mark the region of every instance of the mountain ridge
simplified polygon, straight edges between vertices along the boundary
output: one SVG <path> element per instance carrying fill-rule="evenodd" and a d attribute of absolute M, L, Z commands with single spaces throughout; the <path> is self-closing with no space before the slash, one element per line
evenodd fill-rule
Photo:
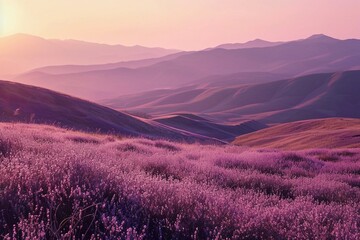
<path fill-rule="evenodd" d="M 232 49 L 251 48 L 272 47 L 273 46 L 279 45 L 285 43 L 283 42 L 272 42 L 261 39 L 255 39 L 242 43 L 227 43 L 216 46 L 215 48 Z"/>
<path fill-rule="evenodd" d="M 289 76 L 298 76 L 315 73 L 342 71 L 360 69 L 360 40 L 343 40 L 319 41 L 315 39 L 306 39 L 299 41 L 294 41 L 271 47 L 261 48 L 250 48 L 230 50 L 224 49 L 216 49 L 205 51 L 193 52 L 171 59 L 154 63 L 154 64 L 129 70 L 120 68 L 62 75 L 63 74 L 43 78 L 24 75 L 13 80 L 23 82 L 33 85 L 37 85 L 84 98 L 95 100 L 133 93 L 162 88 L 173 88 L 188 85 L 210 76 L 219 75 L 229 75 L 241 72 L 264 72 Z M 72 84 L 81 89 L 89 89 L 88 93 L 76 94 Z"/>
<path fill-rule="evenodd" d="M 313 74 L 282 80 L 256 84 L 235 85 L 227 87 L 220 86 L 216 87 L 193 86 L 188 88 L 171 89 L 124 96 L 116 99 L 103 101 L 104 104 L 116 109 L 125 109 L 129 111 L 138 111 L 157 115 L 168 114 L 172 112 L 187 112 L 228 122 L 235 122 L 250 119 L 260 121 L 264 123 L 276 123 L 287 122 L 312 118 L 341 117 L 360 118 L 360 100 L 360 96 L 356 93 L 360 87 L 360 71 L 346 71 L 342 72 Z"/>

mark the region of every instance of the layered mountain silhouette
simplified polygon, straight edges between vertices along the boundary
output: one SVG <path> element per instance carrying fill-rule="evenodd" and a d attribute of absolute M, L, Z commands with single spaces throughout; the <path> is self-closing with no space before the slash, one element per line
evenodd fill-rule
<path fill-rule="evenodd" d="M 238 137 L 233 143 L 237 145 L 262 148 L 276 148 L 288 150 L 294 150 L 316 148 L 360 148 L 360 119 L 328 118 L 330 119 L 322 119 L 308 120 L 290 123 L 286 123 L 282 124 Z"/>
<path fill-rule="evenodd" d="M 155 58 L 150 58 L 138 60 L 130 61 L 125 61 L 113 63 L 98 64 L 88 65 L 63 65 L 47 66 L 39 68 L 33 69 L 28 73 L 39 72 L 49 74 L 62 74 L 77 73 L 93 71 L 109 70 L 119 68 L 129 68 L 133 69 L 143 67 L 149 66 L 160 62 L 169 60 L 174 59 L 182 55 L 188 54 L 190 52 L 177 52 L 179 53 L 170 54 L 163 57 Z"/>
<path fill-rule="evenodd" d="M 51 74 L 44 72 L 33 72 L 20 76 L 14 80 L 34 85 L 41 86 L 84 98 L 95 100 L 114 97 L 124 94 L 146 91 L 161 88 L 170 88 L 194 84 L 198 81 L 211 76 L 228 75 L 253 72 L 278 74 L 289 77 L 298 76 L 306 74 L 360 69 L 360 40 L 339 40 L 323 35 L 315 35 L 306 39 L 284 43 L 276 46 L 266 47 L 235 49 L 224 49 L 218 48 L 210 50 L 189 53 L 185 54 L 149 65 L 133 68 L 123 65 L 119 68 L 95 70 L 63 74 Z"/>
<path fill-rule="evenodd" d="M 105 64 L 83 65 L 61 65 L 49 66 L 33 69 L 32 72 L 39 72 L 53 74 L 63 74 L 83 72 L 101 70 L 106 70 L 118 68 L 136 68 L 143 67 L 155 64 L 164 61 L 171 60 L 183 55 L 189 54 L 192 52 L 184 52 L 186 51 L 168 55 L 163 57 L 147 59 L 143 59 L 134 61 L 126 61 L 122 62 Z M 236 43 L 222 44 L 214 48 L 234 49 L 247 48 L 268 47 L 279 45 L 284 42 L 271 42 L 259 39 L 254 40 L 243 43 Z"/>
<path fill-rule="evenodd" d="M 236 122 L 249 119 L 256 120 L 266 123 L 281 123 L 309 119 L 333 117 L 339 117 L 360 118 L 360 71 L 346 71 L 342 72 L 314 74 L 266 83 L 233 86 L 203 87 L 202 85 L 183 88 L 152 91 L 139 94 L 129 95 L 110 100 L 104 101 L 106 105 L 116 109 L 126 109 L 130 111 L 144 112 L 157 115 L 168 114 L 174 112 L 189 112 L 221 121 Z"/>
<path fill-rule="evenodd" d="M 93 43 L 74 40 L 63 40 L 47 39 L 25 34 L 17 34 L 6 37 L 0 38 L 0 66 L 1 64 L 0 75 L 3 76 L 13 74 L 17 74 L 35 68 L 52 65 L 77 64 L 81 64 L 85 65 L 92 64 L 99 64 L 123 61 L 137 60 L 147 58 L 152 58 L 164 56 L 178 51 L 159 48 L 150 48 L 139 46 L 133 46 L 129 47 L 121 45 L 112 45 Z"/>
<path fill-rule="evenodd" d="M 80 99 L 41 88 L 6 82 L 1 82 L 1 98 L 2 119 L 6 121 L 19 121 L 43 123 L 53 123 L 81 130 L 112 132 L 122 135 L 156 137 L 178 140 L 228 142 L 240 135 L 251 133 L 273 125 L 310 119 L 335 118 L 360 118 L 360 69 L 360 39 L 339 40 L 320 34 L 304 39 L 288 42 L 268 42 L 259 39 L 241 44 L 224 44 L 212 49 L 190 52 L 175 52 L 171 50 L 104 45 L 71 40 L 49 40 L 26 35 L 16 35 L 11 37 L 0 39 L 0 49 L 5 49 L 0 55 L 0 60 L 9 65 L 3 65 L 11 69 L 11 56 L 21 59 L 15 67 L 29 61 L 41 66 L 16 77 L 14 81 L 47 88 L 78 97 L 96 101 L 107 106 L 105 107 Z M 32 49 L 13 47 L 24 41 L 28 41 Z M 89 59 L 75 58 L 72 54 L 82 53 Z M 110 63 L 103 59 L 112 57 L 118 59 Z M 123 111 L 143 116 L 149 115 L 149 117 L 136 117 Z M 57 61 L 63 57 L 64 65 Z M 45 60 L 49 66 L 42 67 Z M 100 56 L 95 60 L 91 56 Z M 71 49 L 78 52 L 70 53 Z M 80 61 L 95 61 L 89 63 Z"/>

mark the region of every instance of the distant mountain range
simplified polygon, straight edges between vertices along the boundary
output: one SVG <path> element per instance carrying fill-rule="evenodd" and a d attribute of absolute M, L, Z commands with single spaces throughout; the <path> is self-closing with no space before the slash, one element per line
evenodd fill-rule
<path fill-rule="evenodd" d="M 130 111 L 144 112 L 155 115 L 169 114 L 175 112 L 187 112 L 224 122 L 235 122 L 249 120 L 256 120 L 266 123 L 281 123 L 309 119 L 332 117 L 339 117 L 360 118 L 360 71 L 346 71 L 344 72 L 313 74 L 289 79 L 255 84 L 226 85 L 215 86 L 193 85 L 189 87 L 174 89 L 150 91 L 138 94 L 124 96 L 102 102 L 108 106 L 117 109 L 126 109 Z"/>
<path fill-rule="evenodd" d="M 35 68 L 52 65 L 77 64 L 87 65 L 92 64 L 100 64 L 124 61 L 136 60 L 148 58 L 155 58 L 178 52 L 177 50 L 171 50 L 160 48 L 150 48 L 139 46 L 108 45 L 74 40 L 63 40 L 47 39 L 25 34 L 18 34 L 0 38 L 0 76 L 13 75 Z"/>
<path fill-rule="evenodd" d="M 282 44 L 283 42 L 271 42 L 260 39 L 256 39 L 254 40 L 243 43 L 233 43 L 223 44 L 216 46 L 216 48 L 231 49 L 251 48 L 253 48 L 270 47 Z"/>
<path fill-rule="evenodd" d="M 232 76 L 245 73 L 265 73 L 279 75 L 281 79 L 313 73 L 331 72 L 360 69 L 360 40 L 353 39 L 347 40 L 339 40 L 323 35 L 315 35 L 306 39 L 278 44 L 274 46 L 236 49 L 227 49 L 217 48 L 203 51 L 182 53 L 157 60 L 153 59 L 134 63 L 121 63 L 108 66 L 97 66 L 85 67 L 83 72 L 77 67 L 70 67 L 76 70 L 69 70 L 69 66 L 40 70 L 19 76 L 13 80 L 25 83 L 44 87 L 87 99 L 96 100 L 107 98 L 113 98 L 121 95 L 163 88 L 171 88 L 195 84 L 204 79 L 219 76 Z M 251 83 L 251 77 L 246 81 Z M 262 83 L 267 80 L 261 79 Z"/>
<path fill-rule="evenodd" d="M 179 53 L 170 54 L 163 57 L 155 58 L 150 58 L 138 60 L 130 61 L 125 61 L 113 63 L 98 64 L 88 65 L 63 65 L 47 66 L 39 68 L 32 69 L 29 73 L 35 73 L 39 72 L 49 74 L 64 74 L 77 73 L 93 71 L 109 70 L 119 68 L 127 68 L 134 69 L 151 65 L 164 61 L 171 60 L 183 55 L 188 54 L 188 52 L 177 52 Z"/>

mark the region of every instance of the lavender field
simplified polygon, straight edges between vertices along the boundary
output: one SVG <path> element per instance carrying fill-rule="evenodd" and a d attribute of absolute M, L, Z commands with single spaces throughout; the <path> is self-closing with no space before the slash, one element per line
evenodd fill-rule
<path fill-rule="evenodd" d="M 327 150 L 319 149 L 294 152 L 283 152 L 272 150 L 256 150 L 233 146 L 188 145 L 160 140 L 136 139 L 123 139 L 113 136 L 86 134 L 44 125 L 8 124 L 2 123 L 0 137 L 0 228 L 1 238 L 8 239 L 195 239 L 360 239 L 360 149 Z"/>

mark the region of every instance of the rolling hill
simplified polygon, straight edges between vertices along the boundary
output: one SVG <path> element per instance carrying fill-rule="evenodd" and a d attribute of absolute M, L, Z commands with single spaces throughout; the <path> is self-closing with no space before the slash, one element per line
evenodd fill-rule
<path fill-rule="evenodd" d="M 0 118 L 2 122 L 15 122 L 36 123 L 53 124 L 78 130 L 94 132 L 109 133 L 125 136 L 140 136 L 154 138 L 164 138 L 172 140 L 198 141 L 220 143 L 216 139 L 212 139 L 196 134 L 176 129 L 154 121 L 139 118 L 101 106 L 100 105 L 58 93 L 45 89 L 21 84 L 4 81 L 0 81 Z"/>
<path fill-rule="evenodd" d="M 175 58 L 134 69 L 124 67 L 107 70 L 100 70 L 63 74 L 30 73 L 22 75 L 13 80 L 44 87 L 84 98 L 95 100 L 114 97 L 121 95 L 163 88 L 172 88 L 192 84 L 207 77 L 217 75 L 229 75 L 244 72 L 261 72 L 291 76 L 298 76 L 306 74 L 360 69 L 360 40 L 351 39 L 347 40 L 340 40 L 322 35 L 316 35 L 303 40 L 294 41 L 270 47 L 237 49 L 216 49 L 189 53 Z"/>
<path fill-rule="evenodd" d="M 233 144 L 237 145 L 261 148 L 276 148 L 288 150 L 297 150 L 315 148 L 360 148 L 360 119 L 332 118 L 327 119 L 308 120 L 282 124 L 255 132 L 237 137 Z"/>
<path fill-rule="evenodd" d="M 239 123 L 235 125 L 227 125 L 219 124 L 204 118 L 199 117 L 195 115 L 189 114 L 170 114 L 172 115 L 158 117 L 153 119 L 154 121 L 159 122 L 165 125 L 174 127 L 174 128 L 183 130 L 188 132 L 195 133 L 200 135 L 218 139 L 226 142 L 230 142 L 235 139 L 238 135 L 241 135 L 259 130 L 267 127 L 267 126 L 256 121 L 246 121 Z"/>
<path fill-rule="evenodd" d="M 284 79 L 291 77 L 291 75 L 271 73 L 265 72 L 241 72 L 237 73 L 224 75 L 214 75 L 210 76 L 197 80 L 194 86 L 199 87 L 199 86 L 204 87 L 227 87 L 239 85 L 245 85 L 263 83 Z"/>
<path fill-rule="evenodd" d="M 266 125 L 253 121 L 245 121 L 240 124 L 234 125 L 219 124 L 197 116 L 189 114 L 178 114 L 165 117 L 160 117 L 153 119 L 142 118 L 113 110 L 94 103 L 58 93 L 46 89 L 10 82 L 0 81 L 0 121 L 5 122 L 17 122 L 53 124 L 73 129 L 92 132 L 109 133 L 125 136 L 136 136 L 152 138 L 162 138 L 171 140 L 192 142 L 213 143 L 218 144 L 232 141 L 237 136 L 268 127 Z"/>
<path fill-rule="evenodd" d="M 36 68 L 51 65 L 78 64 L 99 64 L 123 61 L 137 60 L 147 58 L 155 58 L 178 52 L 177 50 L 171 50 L 159 48 L 150 48 L 139 46 L 108 45 L 74 40 L 65 40 L 45 39 L 40 37 L 24 34 L 18 34 L 0 38 L 0 63 L 2 67 L 0 72 L 1 76 L 13 74 L 13 75 Z"/>
<path fill-rule="evenodd" d="M 337 117 L 360 118 L 360 71 L 347 71 L 343 72 L 314 74 L 290 79 L 257 84 L 233 86 L 227 87 L 222 86 L 216 87 L 196 86 L 174 89 L 167 89 L 147 92 L 139 94 L 128 95 L 111 100 L 105 100 L 104 104 L 116 109 L 149 113 L 155 115 L 168 114 L 174 112 L 188 112 L 225 122 L 236 122 L 250 119 L 260 121 L 264 123 L 280 123 L 300 120 L 320 118 Z"/>

